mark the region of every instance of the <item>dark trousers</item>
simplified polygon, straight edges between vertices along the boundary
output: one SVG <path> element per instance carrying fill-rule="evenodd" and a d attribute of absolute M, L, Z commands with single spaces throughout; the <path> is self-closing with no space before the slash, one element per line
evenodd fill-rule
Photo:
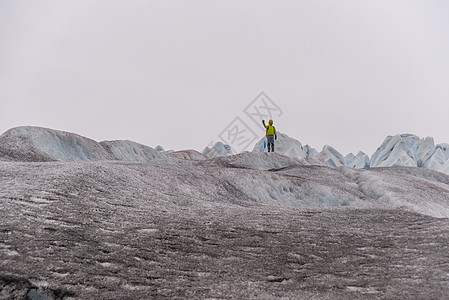
<path fill-rule="evenodd" d="M 267 135 L 267 142 L 268 152 L 274 152 L 274 143 L 275 139 L 274 135 Z M 270 149 L 271 147 L 271 151 Z"/>

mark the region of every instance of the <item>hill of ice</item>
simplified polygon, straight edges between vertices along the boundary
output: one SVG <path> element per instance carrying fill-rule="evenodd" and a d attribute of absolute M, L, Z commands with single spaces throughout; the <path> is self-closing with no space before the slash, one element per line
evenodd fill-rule
<path fill-rule="evenodd" d="M 221 142 L 217 142 L 211 147 L 207 147 L 204 149 L 202 154 L 209 158 L 212 158 L 220 156 L 225 156 L 232 155 L 234 154 L 230 146 L 225 144 Z"/>
<path fill-rule="evenodd" d="M 38 127 L 25 126 L 11 129 L 0 136 L 0 155 L 4 160 L 23 161 L 54 161 L 58 160 L 65 161 L 87 161 L 110 160 L 114 158 L 99 144 L 95 141 L 76 134 Z"/>
<path fill-rule="evenodd" d="M 449 144 L 443 144 L 435 145 L 433 138 L 429 137 L 420 139 L 418 136 L 409 134 L 400 134 L 402 135 L 391 136 L 387 137 L 380 147 L 376 151 L 371 158 L 370 166 L 373 167 L 411 166 L 416 167 L 427 168 L 446 173 L 449 171 Z"/>
<path fill-rule="evenodd" d="M 220 142 L 215 143 L 212 147 L 208 147 L 201 153 L 194 150 L 166 151 L 160 146 L 153 148 L 130 141 L 109 141 L 97 142 L 93 140 L 76 134 L 44 128 L 27 126 L 10 129 L 0 136 L 0 160 L 7 161 L 92 161 L 115 160 L 137 162 L 155 162 L 182 163 L 226 156 L 234 156 L 231 147 Z M 393 136 L 388 136 L 382 144 L 371 157 L 361 151 L 355 155 L 351 153 L 344 156 L 331 146 L 326 144 L 320 152 L 308 145 L 303 146 L 301 142 L 284 134 L 279 132 L 276 144 L 276 153 L 295 159 L 304 160 L 303 164 L 322 165 L 333 167 L 346 166 L 353 168 L 394 167 L 409 166 L 430 169 L 449 174 L 449 144 L 434 145 L 434 139 L 429 137 L 420 139 L 417 135 L 405 134 Z M 265 138 L 261 138 L 254 147 L 253 152 L 266 152 Z M 264 168 L 264 163 L 258 157 L 247 163 L 253 166 L 261 162 L 260 168 Z"/>
<path fill-rule="evenodd" d="M 332 167 L 345 166 L 356 168 L 385 167 L 395 167 L 408 166 L 426 168 L 449 174 L 449 144 L 441 144 L 435 145 L 432 137 L 422 138 L 422 139 L 415 135 L 409 134 L 401 134 L 387 137 L 371 158 L 366 154 L 360 151 L 355 155 L 351 153 L 344 156 L 331 146 L 325 145 L 320 153 L 313 148 L 307 145 L 303 147 L 300 142 L 284 134 L 278 134 L 278 139 L 276 142 L 276 152 L 293 158 L 303 158 L 307 159 L 314 158 L 309 161 L 318 164 L 318 161 Z M 262 138 L 255 146 L 253 152 L 266 152 L 264 145 L 265 138 Z"/>
<path fill-rule="evenodd" d="M 164 198 L 168 195 L 177 195 L 185 199 L 201 199 L 206 202 L 238 201 L 245 205 L 253 203 L 283 207 L 307 209 L 339 207 L 398 209 L 403 209 L 436 217 L 449 217 L 449 176 L 432 170 L 417 168 L 388 168 L 354 169 L 343 166 L 335 168 L 323 166 L 311 165 L 305 160 L 300 160 L 273 153 L 259 153 L 247 152 L 238 155 L 218 157 L 214 159 L 191 161 L 195 163 L 181 165 L 160 159 L 144 168 L 149 172 L 133 174 L 140 168 L 140 164 L 124 164 L 120 161 L 98 162 L 92 165 L 67 163 L 58 162 L 52 165 L 55 171 L 46 171 L 45 175 L 51 183 L 57 176 L 66 176 L 68 185 L 72 174 L 77 174 L 86 168 L 92 172 L 97 171 L 114 177 L 110 180 L 116 180 L 116 176 L 129 178 L 125 181 L 134 181 L 139 185 L 145 182 L 144 186 L 131 189 L 149 189 L 153 195 Z M 16 169 L 26 171 L 27 164 L 18 165 L 14 162 L 2 162 L 0 166 L 4 174 Z M 14 191 L 7 178 L 2 180 L 3 189 L 0 198 L 14 198 Z M 104 183 L 98 178 L 102 190 L 108 190 L 107 179 Z M 20 190 L 31 183 L 17 183 L 13 184 Z M 89 190 L 95 189 L 95 175 L 89 184 Z M 49 162 L 44 162 L 39 165 L 34 164 L 33 167 L 44 168 Z M 76 185 L 85 180 L 80 177 L 72 183 Z M 114 190 L 118 187 L 114 182 L 109 188 Z M 8 190 L 12 193 L 5 195 L 4 190 Z M 36 193 L 35 198 L 41 197 Z"/>
<path fill-rule="evenodd" d="M 176 163 L 180 161 L 174 157 L 170 157 L 159 151 L 147 146 L 131 141 L 109 141 L 97 142 L 91 139 L 72 133 L 50 129 L 37 127 L 26 126 L 11 129 L 0 136 L 0 160 L 9 161 L 32 161 L 36 162 L 53 161 L 78 162 L 83 161 L 97 161 L 114 160 L 136 162 L 169 162 Z"/>
<path fill-rule="evenodd" d="M 449 295 L 449 267 L 447 246 L 449 242 L 449 176 L 425 167 L 446 165 L 447 147 L 407 135 L 389 138 L 376 152 L 372 161 L 397 167 L 367 168 L 367 156 L 363 153 L 344 157 L 329 145 L 319 153 L 286 136 L 279 137 L 279 150 L 289 154 L 248 152 L 232 155 L 226 145 L 216 144 L 207 151 L 213 158 L 192 150 L 167 153 L 160 147 L 155 149 L 129 141 L 98 142 L 73 134 L 41 128 L 21 127 L 6 132 L 0 138 L 0 299 L 177 299 L 272 298 L 340 299 L 447 299 Z"/>
<path fill-rule="evenodd" d="M 346 166 L 354 168 L 369 168 L 370 166 L 370 159 L 368 155 L 361 151 L 359 151 L 355 156 L 351 153 L 345 156 L 345 160 Z"/>
<path fill-rule="evenodd" d="M 330 207 L 337 206 L 402 208 L 438 217 L 449 217 L 449 196 L 447 182 L 447 176 L 424 169 L 415 168 L 397 175 L 397 169 L 367 169 L 357 170 L 352 168 L 368 168 L 368 157 L 363 153 L 343 157 L 337 150 L 330 146 L 326 146 L 319 153 L 284 134 L 279 134 L 276 153 L 263 153 L 263 139 L 255 145 L 256 152 L 247 152 L 231 156 L 231 150 L 225 145 L 219 142 L 207 150 L 205 155 L 193 150 L 189 150 L 167 153 L 130 141 L 105 141 L 100 143 L 75 134 L 36 127 L 18 127 L 10 130 L 0 136 L 0 152 L 4 161 L 59 161 L 72 162 L 95 161 L 121 161 L 173 165 L 169 173 L 157 179 L 160 189 L 176 189 L 175 193 L 191 197 L 202 195 L 213 198 L 213 193 L 224 194 L 213 186 L 231 187 L 236 193 L 254 201 L 274 205 L 308 208 Z M 444 145 L 434 146 L 432 138 L 422 139 L 412 135 L 399 135 L 394 137 L 388 137 L 371 159 L 371 166 L 382 167 L 395 166 L 428 167 L 443 170 L 447 163 L 448 148 Z M 186 178 L 195 178 L 195 183 L 184 182 L 180 179 L 173 181 L 179 174 L 178 165 L 182 163 Z M 187 191 L 195 191 L 191 195 Z"/>
<path fill-rule="evenodd" d="M 277 134 L 278 138 L 275 142 L 275 150 L 276 152 L 289 157 L 301 159 L 311 157 L 317 152 L 314 149 L 306 148 L 309 149 L 309 154 L 306 150 L 298 140 L 292 138 L 285 134 L 278 132 Z M 254 147 L 253 152 L 267 152 L 267 147 L 265 142 L 265 138 L 260 139 Z"/>

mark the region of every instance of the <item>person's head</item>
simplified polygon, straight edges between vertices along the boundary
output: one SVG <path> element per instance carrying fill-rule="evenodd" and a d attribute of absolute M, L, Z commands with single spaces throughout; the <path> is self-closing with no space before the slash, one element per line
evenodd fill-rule
<path fill-rule="evenodd" d="M 269 120 L 269 124 L 272 125 L 273 125 L 273 120 Z"/>

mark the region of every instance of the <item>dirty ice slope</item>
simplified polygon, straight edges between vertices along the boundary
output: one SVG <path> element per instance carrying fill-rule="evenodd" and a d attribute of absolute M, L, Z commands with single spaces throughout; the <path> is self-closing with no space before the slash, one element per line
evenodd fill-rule
<path fill-rule="evenodd" d="M 33 161 L 119 161 L 152 163 L 159 165 L 150 177 L 161 184 L 152 191 L 176 189 L 176 195 L 184 195 L 188 197 L 205 197 L 210 200 L 216 193 L 223 194 L 220 188 L 232 186 L 241 195 L 254 202 L 282 206 L 302 208 L 318 208 L 340 206 L 347 206 L 367 208 L 378 207 L 402 208 L 436 217 L 449 217 L 446 175 L 419 168 L 413 168 L 406 174 L 396 174 L 396 169 L 382 172 L 376 169 L 351 169 L 344 167 L 346 160 L 350 158 L 353 164 L 360 166 L 359 162 L 364 160 L 364 154 L 360 153 L 355 157 L 344 157 L 330 146 L 325 146 L 322 151 L 311 158 L 307 156 L 313 153 L 299 142 L 283 134 L 279 134 L 279 150 L 290 151 L 291 157 L 277 153 L 249 152 L 236 155 L 217 155 L 227 153 L 224 145 L 216 144 L 214 158 L 210 159 L 195 151 L 180 151 L 166 154 L 149 147 L 130 141 L 107 141 L 99 143 L 75 134 L 35 127 L 18 127 L 10 130 L 0 136 L 0 153 L 4 160 Z M 445 147 L 434 147 L 432 139 L 423 140 L 411 135 L 388 138 L 373 157 L 373 162 L 389 166 L 393 162 L 398 162 L 395 158 L 406 153 L 403 163 L 413 165 L 413 161 L 418 161 L 425 166 L 437 161 L 430 159 L 436 155 L 446 156 Z M 181 176 L 190 178 L 191 183 L 185 183 L 181 180 L 174 180 L 184 172 L 189 172 Z M 171 173 L 162 175 L 157 172 L 167 167 Z M 193 194 L 183 193 L 183 186 L 188 191 L 194 191 Z M 334 168 L 317 167 L 321 165 L 329 165 Z M 428 174 L 432 174 L 433 180 L 429 180 Z M 441 153 L 432 155 L 428 153 Z"/>
<path fill-rule="evenodd" d="M 265 205 L 306 209 L 314 209 L 340 207 L 402 209 L 437 217 L 449 217 L 449 176 L 435 171 L 417 168 L 397 169 L 354 169 L 342 166 L 337 168 L 309 165 L 303 160 L 298 160 L 277 154 L 261 153 L 245 153 L 232 156 L 199 161 L 181 165 L 168 163 L 146 164 L 107 162 L 68 164 L 60 163 L 32 164 L 33 168 L 42 168 L 42 172 L 48 172 L 49 182 L 57 182 L 51 178 L 60 178 L 66 182 L 67 188 L 70 192 L 69 182 L 87 181 L 86 188 L 94 194 L 98 190 L 111 193 L 120 186 L 119 182 L 126 182 L 134 193 L 144 193 L 142 197 L 154 197 L 168 200 L 172 197 L 180 197 L 185 201 L 200 200 L 206 203 L 238 203 L 242 205 Z M 3 188 L 1 196 L 8 198 L 14 197 L 14 185 L 19 190 L 30 187 L 26 183 L 22 188 L 19 181 L 9 186 L 8 178 L 4 178 L 2 182 Z M 0 166 L 6 175 L 12 170 L 18 168 L 25 172 L 29 165 L 10 162 L 3 162 Z M 95 173 L 104 174 L 104 183 L 95 181 Z M 92 179 L 79 179 L 77 175 L 86 171 Z M 8 190 L 12 193 L 7 195 L 3 193 Z"/>
<path fill-rule="evenodd" d="M 390 168 L 375 168 L 359 170 L 360 169 L 342 168 L 340 169 L 343 175 L 355 182 L 362 193 L 371 199 L 397 208 L 404 209 L 436 217 L 449 218 L 449 176 L 435 171 L 426 169 L 409 167 L 398 167 Z"/>
<path fill-rule="evenodd" d="M 322 299 L 447 299 L 449 295 L 449 221 L 401 210 L 374 208 L 390 206 L 387 199 L 371 199 L 363 193 L 371 194 L 369 181 L 375 181 L 382 194 L 412 197 L 406 188 L 415 184 L 414 179 L 425 180 L 427 189 L 446 194 L 447 176 L 436 172 L 420 173 L 421 169 L 411 168 L 396 169 L 398 174 L 386 173 L 404 189 L 382 183 L 383 172 L 300 165 L 269 171 L 240 168 L 238 159 L 226 165 L 189 165 L 136 163 L 115 161 L 87 162 L 44 162 L 36 163 L 0 162 L 0 298 L 5 299 Z M 328 209 L 336 205 L 373 209 Z M 434 194 L 423 200 L 428 201 L 440 196 Z M 268 154 L 260 153 L 259 160 Z"/>
<path fill-rule="evenodd" d="M 440 217 L 449 217 L 449 176 L 435 171 L 413 167 L 360 169 L 306 165 L 305 161 L 271 153 L 244 153 L 238 155 L 198 161 L 192 160 L 190 164 L 108 161 L 86 162 L 0 162 L 0 296 L 6 299 L 73 299 L 154 298 L 159 299 L 236 298 L 270 299 L 274 298 L 317 299 L 445 299 L 449 296 L 449 223 Z"/>
<path fill-rule="evenodd" d="M 348 207 L 375 208 L 400 208 L 436 217 L 449 217 L 449 176 L 432 170 L 417 168 L 391 168 L 355 169 L 344 167 L 332 168 L 307 164 L 305 160 L 292 159 L 278 154 L 260 153 L 243 153 L 237 155 L 206 161 L 198 165 L 217 169 L 214 173 L 219 173 L 221 178 L 235 187 L 247 197 L 256 202 L 278 206 L 302 208 Z M 211 177 L 214 182 L 222 182 L 217 178 Z M 262 172 L 269 169 L 271 172 Z"/>

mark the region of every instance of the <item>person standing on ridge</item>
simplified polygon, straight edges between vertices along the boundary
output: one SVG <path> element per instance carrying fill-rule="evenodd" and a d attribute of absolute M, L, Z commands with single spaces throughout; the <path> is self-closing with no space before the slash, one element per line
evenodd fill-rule
<path fill-rule="evenodd" d="M 265 120 L 262 120 L 263 126 L 264 126 L 266 130 L 267 144 L 268 148 L 268 152 L 273 152 L 274 152 L 274 143 L 277 138 L 277 135 L 275 127 L 273 125 L 273 120 L 269 120 L 269 125 L 267 125 L 265 124 Z M 271 147 L 271 151 L 270 150 L 270 145 Z"/>

